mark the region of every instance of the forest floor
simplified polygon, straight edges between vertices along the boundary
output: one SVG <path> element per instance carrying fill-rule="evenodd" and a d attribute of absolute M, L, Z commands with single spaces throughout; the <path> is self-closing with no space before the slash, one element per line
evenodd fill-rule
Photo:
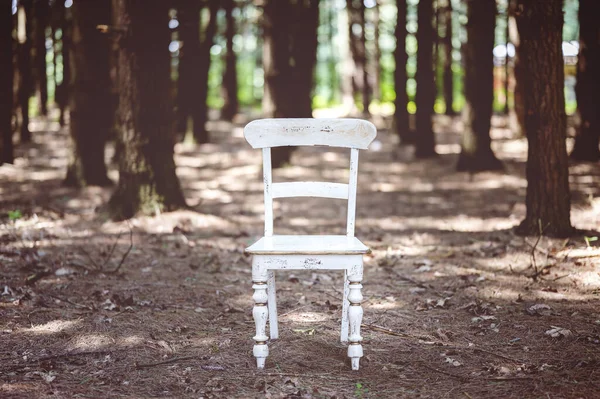
<path fill-rule="evenodd" d="M 365 258 L 363 335 L 364 351 L 360 371 L 351 371 L 345 345 L 339 343 L 342 274 L 334 272 L 280 272 L 277 277 L 281 338 L 271 343 L 265 370 L 257 370 L 252 354 L 253 336 L 250 259 L 243 250 L 261 235 L 263 210 L 260 153 L 244 143 L 241 126 L 217 121 L 209 122 L 213 145 L 176 145 L 178 173 L 191 209 L 121 222 L 108 221 L 102 210 L 112 188 L 69 189 L 61 186 L 67 160 L 68 134 L 55 123 L 33 121 L 34 144 L 19 147 L 16 164 L 0 166 L 0 398 L 194 397 L 203 398 L 597 398 L 600 387 L 600 285 L 600 246 L 582 236 L 564 240 L 517 236 L 511 231 L 524 216 L 526 140 L 511 138 L 501 118 L 494 119 L 494 149 L 505 165 L 505 172 L 471 174 L 454 172 L 461 123 L 440 116 L 436 123 L 439 158 L 414 161 L 411 147 L 399 147 L 391 133 L 382 127 L 373 151 L 361 152 L 356 235 L 373 249 Z M 277 233 L 343 234 L 346 206 L 336 200 L 294 199 L 275 203 Z M 305 179 L 343 181 L 347 175 L 348 154 L 323 147 L 297 150 L 291 166 L 275 172 L 274 181 Z M 600 227 L 600 169 L 597 164 L 572 164 L 572 221 L 577 228 L 591 230 Z M 113 165 L 110 178 L 117 179 Z"/>

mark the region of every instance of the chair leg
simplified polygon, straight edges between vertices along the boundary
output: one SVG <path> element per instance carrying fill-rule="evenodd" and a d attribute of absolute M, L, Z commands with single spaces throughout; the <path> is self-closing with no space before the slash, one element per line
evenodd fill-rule
<path fill-rule="evenodd" d="M 273 340 L 278 339 L 278 321 L 277 308 L 276 293 L 275 274 L 273 270 L 268 270 L 268 279 L 267 283 L 268 287 L 267 291 L 268 295 L 268 309 L 269 317 L 270 335 L 270 339 Z"/>
<path fill-rule="evenodd" d="M 255 322 L 256 334 L 253 338 L 255 342 L 253 349 L 253 354 L 256 359 L 258 368 L 260 369 L 264 368 L 266 358 L 269 353 L 267 343 L 268 337 L 266 334 L 266 325 L 268 317 L 268 309 L 267 304 L 268 300 L 267 287 L 267 271 L 253 263 L 253 284 L 252 288 L 254 289 L 253 299 L 255 303 L 253 309 L 253 317 Z"/>
<path fill-rule="evenodd" d="M 351 359 L 352 366 L 352 370 L 358 370 L 360 358 L 363 356 L 363 349 L 361 344 L 362 338 L 360 334 L 360 327 L 362 322 L 363 312 L 361 305 L 363 299 L 361 282 L 363 274 L 362 263 L 360 267 L 357 265 L 352 267 L 349 271 L 348 277 L 349 283 L 349 291 L 348 298 L 350 305 L 348 311 L 350 329 L 350 333 L 348 339 L 350 343 L 348 349 L 348 355 Z"/>
<path fill-rule="evenodd" d="M 348 270 L 344 270 L 344 284 L 342 306 L 342 310 L 341 333 L 341 343 L 348 343 L 348 327 L 349 329 L 348 314 L 349 303 L 348 299 L 349 289 Z"/>

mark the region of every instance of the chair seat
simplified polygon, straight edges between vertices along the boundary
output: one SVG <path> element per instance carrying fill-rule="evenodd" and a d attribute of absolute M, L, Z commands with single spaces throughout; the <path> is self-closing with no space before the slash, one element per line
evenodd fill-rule
<path fill-rule="evenodd" d="M 263 237 L 245 250 L 247 253 L 259 255 L 290 255 L 294 254 L 339 255 L 364 254 L 370 252 L 369 248 L 356 238 L 343 235 L 274 235 L 276 236 Z"/>

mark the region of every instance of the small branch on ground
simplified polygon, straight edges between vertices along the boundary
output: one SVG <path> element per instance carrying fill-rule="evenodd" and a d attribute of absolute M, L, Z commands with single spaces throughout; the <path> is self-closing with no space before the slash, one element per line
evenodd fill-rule
<path fill-rule="evenodd" d="M 130 225 L 129 227 L 129 238 L 130 244 L 127 250 L 123 255 L 118 265 L 111 271 L 106 272 L 109 273 L 116 273 L 119 271 L 121 267 L 124 263 L 129 254 L 133 248 L 133 231 Z"/>
<path fill-rule="evenodd" d="M 160 362 L 143 364 L 137 364 L 136 362 L 135 368 L 138 369 L 148 368 L 155 367 L 160 365 L 169 364 L 181 361 L 188 360 L 197 359 L 197 356 L 186 356 L 184 357 L 177 357 L 165 360 Z"/>

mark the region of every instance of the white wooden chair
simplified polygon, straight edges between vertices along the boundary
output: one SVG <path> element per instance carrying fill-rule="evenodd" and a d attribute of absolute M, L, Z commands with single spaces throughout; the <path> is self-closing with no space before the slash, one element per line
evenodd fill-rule
<path fill-rule="evenodd" d="M 254 302 L 253 315 L 256 326 L 255 344 L 253 350 L 259 369 L 263 369 L 268 352 L 266 329 L 267 319 L 270 326 L 270 340 L 278 339 L 278 327 L 274 271 L 299 269 L 316 270 L 345 270 L 342 313 L 341 342 L 349 342 L 348 352 L 353 370 L 358 370 L 360 359 L 363 355 L 360 331 L 363 312 L 361 305 L 362 298 L 363 255 L 370 250 L 354 236 L 358 162 L 359 149 L 366 149 L 376 136 L 376 128 L 369 122 L 356 119 L 265 119 L 252 121 L 244 129 L 245 138 L 252 147 L 262 149 L 263 164 L 265 218 L 264 236 L 245 251 L 253 256 L 252 262 L 253 296 Z M 321 182 L 295 182 L 273 183 L 271 169 L 271 148 L 283 146 L 311 146 L 316 145 L 350 148 L 349 184 Z M 346 235 L 273 235 L 273 199 L 287 197 L 318 197 L 348 199 Z"/>

